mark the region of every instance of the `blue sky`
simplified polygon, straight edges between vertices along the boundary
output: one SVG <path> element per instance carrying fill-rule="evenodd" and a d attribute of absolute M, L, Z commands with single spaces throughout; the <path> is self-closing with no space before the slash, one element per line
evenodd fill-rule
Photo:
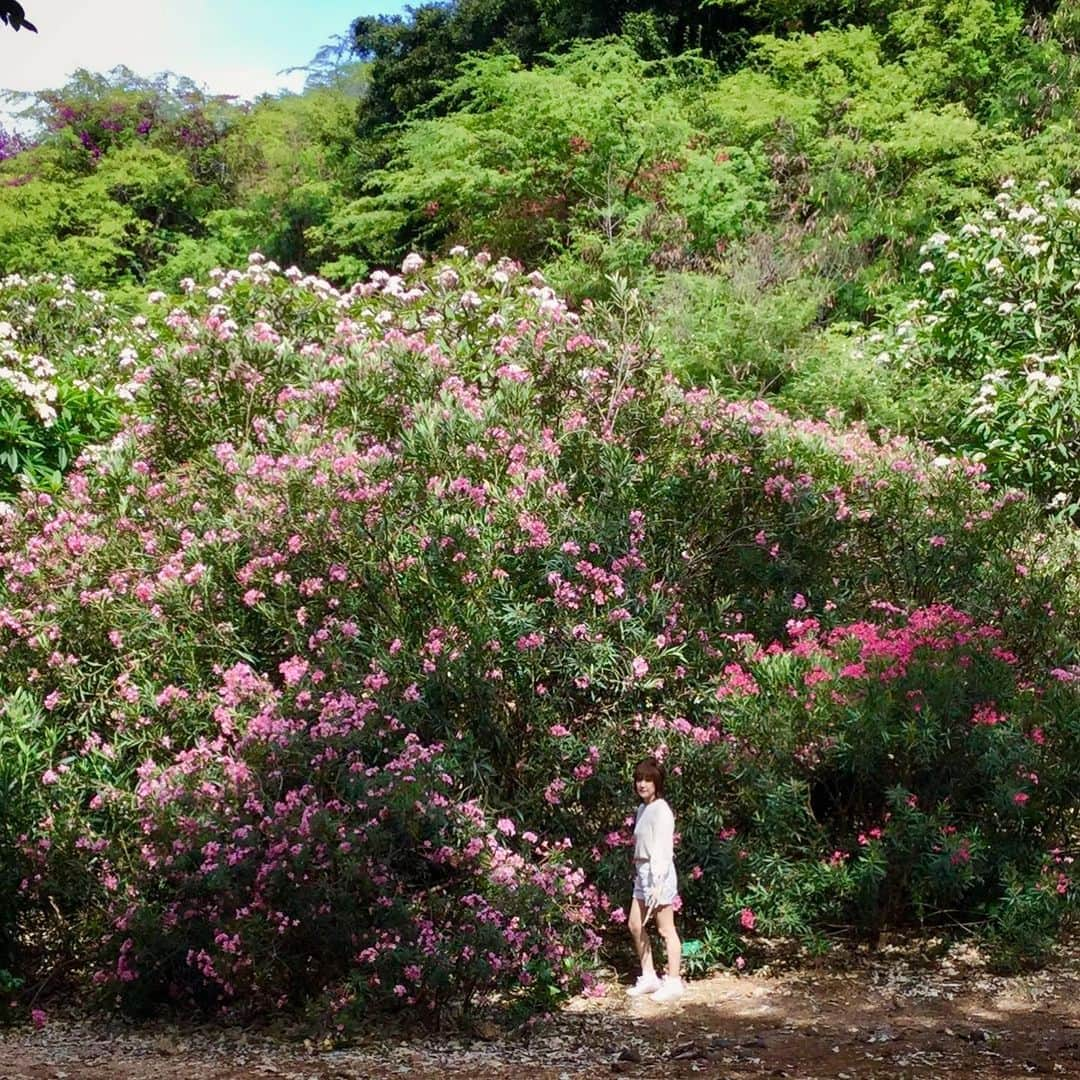
<path fill-rule="evenodd" d="M 142 76 L 167 70 L 188 76 L 215 93 L 230 93 L 249 98 L 266 91 L 301 88 L 304 75 L 280 76 L 281 69 L 306 64 L 333 36 L 346 34 L 352 20 L 358 16 L 400 11 L 403 4 L 388 0 L 216 0 L 20 0 L 40 33 L 14 32 L 0 24 L 0 88 L 24 91 L 60 87 L 77 67 L 102 72 L 122 63 Z"/>

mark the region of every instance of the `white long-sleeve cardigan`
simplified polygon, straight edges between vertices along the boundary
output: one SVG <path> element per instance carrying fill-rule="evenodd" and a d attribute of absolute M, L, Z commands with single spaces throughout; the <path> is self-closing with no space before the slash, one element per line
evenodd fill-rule
<path fill-rule="evenodd" d="M 641 803 L 637 809 L 634 831 L 634 859 L 636 863 L 648 861 L 650 883 L 662 882 L 667 876 L 673 864 L 674 816 L 669 804 L 663 798 L 657 798 L 648 804 Z"/>

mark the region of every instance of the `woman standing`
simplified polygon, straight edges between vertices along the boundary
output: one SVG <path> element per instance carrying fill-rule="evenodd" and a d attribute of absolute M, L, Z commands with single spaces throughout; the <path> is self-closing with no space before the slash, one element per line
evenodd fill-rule
<path fill-rule="evenodd" d="M 681 943 L 675 928 L 673 904 L 677 896 L 677 878 L 673 859 L 674 815 L 664 796 L 664 771 L 655 758 L 649 757 L 637 763 L 634 770 L 635 790 L 641 802 L 636 812 L 634 857 L 635 875 L 629 923 L 629 928 L 641 966 L 641 975 L 628 991 L 629 996 L 650 995 L 653 1001 L 666 1002 L 677 999 L 685 991 L 680 974 Z M 647 923 L 653 913 L 665 944 L 667 960 L 667 972 L 663 979 L 659 978 L 654 967 Z"/>

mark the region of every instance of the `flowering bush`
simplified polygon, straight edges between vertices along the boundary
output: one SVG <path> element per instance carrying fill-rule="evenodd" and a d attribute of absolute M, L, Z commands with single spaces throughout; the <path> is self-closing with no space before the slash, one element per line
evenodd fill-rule
<path fill-rule="evenodd" d="M 6 160 L 19 154 L 28 149 L 31 144 L 29 140 L 19 132 L 9 132 L 0 124 L 0 161 Z"/>
<path fill-rule="evenodd" d="M 685 770 L 701 768 L 690 787 L 702 791 L 710 781 L 724 811 L 715 836 L 703 829 L 683 832 L 705 842 L 684 857 L 701 869 L 684 893 L 694 908 L 726 912 L 728 925 L 798 935 L 821 923 L 853 925 L 875 935 L 883 925 L 935 922 L 957 909 L 979 914 L 1013 959 L 1037 960 L 1046 948 L 1072 891 L 1068 857 L 1046 840 L 1066 837 L 1067 796 L 1077 752 L 1075 672 L 1060 670 L 1038 692 L 1017 678 L 1015 656 L 1001 644 L 1001 633 L 946 605 L 934 605 L 880 622 L 859 621 L 822 631 L 817 619 L 793 620 L 785 644 L 745 643 L 746 659 L 728 665 L 718 691 L 726 703 L 721 754 L 671 747 Z M 1002 887 L 1021 879 L 1046 908 L 1043 920 L 1024 925 L 1016 919 Z M 1049 864 L 1059 875 L 1047 889 Z M 696 810 L 707 818 L 716 812 L 712 806 Z"/>
<path fill-rule="evenodd" d="M 79 70 L 63 88 L 38 92 L 26 113 L 34 116 L 49 134 L 45 137 L 74 165 L 84 170 L 92 168 L 108 153 L 139 139 L 184 155 L 189 161 L 196 176 L 209 183 L 219 178 L 220 143 L 241 110 L 230 106 L 230 98 L 206 95 L 193 81 L 166 74 L 146 81 L 121 65 L 105 75 Z"/>
<path fill-rule="evenodd" d="M 71 279 L 48 275 L 27 279 L 16 274 L 0 279 L 0 495 L 12 493 L 24 486 L 58 488 L 61 474 L 86 446 L 108 439 L 118 428 L 121 414 L 133 399 L 139 384 L 139 355 L 145 344 L 144 320 L 136 316 L 133 322 L 98 293 L 79 290 Z"/>
<path fill-rule="evenodd" d="M 1076 434 L 1080 395 L 1076 362 L 1076 284 L 1074 270 L 1080 248 L 1080 198 L 1051 189 L 1046 180 L 1024 195 L 1008 180 L 996 198 L 976 219 L 960 226 L 955 235 L 937 232 L 922 247 L 921 283 L 916 294 L 884 336 L 871 344 L 883 364 L 901 364 L 916 373 L 926 367 L 949 370 L 971 381 L 967 409 L 941 419 L 944 436 L 954 449 L 984 463 L 995 482 L 1027 488 L 1054 509 L 1073 515 L 1080 504 L 1080 486 Z"/>
<path fill-rule="evenodd" d="M 918 445 L 791 419 L 769 407 L 682 388 L 598 314 L 579 319 L 537 276 L 460 251 L 430 270 L 417 257 L 344 293 L 256 257 L 150 314 L 145 395 L 119 440 L 82 458 L 59 496 L 25 494 L 1 528 L 0 690 L 22 694 L 56 731 L 48 762 L 22 804 L 18 842 L 6 852 L 26 918 L 56 908 L 68 921 L 68 939 L 94 951 L 94 980 L 132 1009 L 167 997 L 211 1009 L 318 1002 L 332 1028 L 369 1009 L 416 1003 L 435 1016 L 449 1004 L 499 1001 L 531 1008 L 583 983 L 603 933 L 624 916 L 631 800 L 627 768 L 644 751 L 672 761 L 686 917 L 733 955 L 739 934 L 805 933 L 840 919 L 861 930 L 959 912 L 992 925 L 1011 885 L 1040 889 L 1063 837 L 1078 757 L 1074 673 L 1047 673 L 1071 626 L 1067 575 L 1022 495 L 990 493 L 981 465 L 929 458 Z M 1050 892 L 1046 932 L 1074 894 L 1063 864 L 1064 890 Z"/>
<path fill-rule="evenodd" d="M 570 984 L 564 961 L 596 947 L 594 890 L 583 887 L 583 873 L 567 863 L 562 851 L 527 833 L 518 849 L 510 821 L 491 822 L 473 799 L 462 799 L 456 765 L 438 744 L 428 746 L 379 717 L 372 696 L 327 693 L 313 711 L 308 688 L 285 695 L 286 702 L 249 668 L 239 663 L 224 674 L 220 695 L 226 706 L 250 702 L 258 711 L 245 730 L 198 743 L 159 771 L 147 762 L 135 795 L 146 838 L 135 875 L 140 889 L 124 901 L 95 982 L 115 987 L 127 1007 L 164 995 L 202 1005 L 283 1007 L 324 993 L 335 1030 L 374 1007 L 420 1006 L 436 1017 L 446 1003 L 515 989 L 518 1007 L 543 1006 Z M 309 686 L 298 662 L 286 668 L 285 679 Z"/>

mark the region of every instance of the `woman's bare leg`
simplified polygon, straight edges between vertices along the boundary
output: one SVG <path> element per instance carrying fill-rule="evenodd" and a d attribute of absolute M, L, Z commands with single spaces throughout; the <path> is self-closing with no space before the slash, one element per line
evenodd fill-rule
<path fill-rule="evenodd" d="M 681 951 L 681 943 L 675 927 L 674 914 L 671 904 L 656 908 L 655 915 L 658 929 L 665 943 L 667 962 L 667 975 L 672 978 L 678 978 L 680 973 Z"/>
<path fill-rule="evenodd" d="M 650 939 L 644 924 L 644 918 L 646 910 L 644 903 L 636 898 L 631 901 L 631 908 L 628 921 L 628 926 L 633 942 L 635 950 L 640 962 L 642 974 L 648 975 L 654 973 L 654 966 Z"/>

